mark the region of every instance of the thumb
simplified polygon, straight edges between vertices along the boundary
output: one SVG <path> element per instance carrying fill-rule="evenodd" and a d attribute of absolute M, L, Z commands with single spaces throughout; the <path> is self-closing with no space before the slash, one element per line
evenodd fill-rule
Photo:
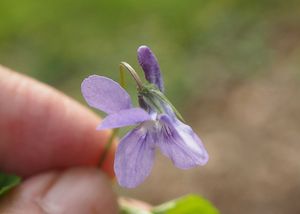
<path fill-rule="evenodd" d="M 74 213 L 72 214 L 93 213 L 119 213 L 115 196 L 112 191 L 111 186 L 105 175 L 99 170 L 90 168 L 74 168 L 61 172 L 50 172 L 31 177 L 11 192 L 5 197 L 0 200 L 0 213 L 20 214 L 25 212 L 28 213 L 42 214 L 44 213 L 54 214 Z"/>

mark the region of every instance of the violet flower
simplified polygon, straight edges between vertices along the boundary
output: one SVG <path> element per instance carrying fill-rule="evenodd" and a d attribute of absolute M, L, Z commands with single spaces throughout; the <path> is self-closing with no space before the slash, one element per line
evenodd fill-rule
<path fill-rule="evenodd" d="M 106 77 L 94 75 L 90 76 L 83 81 L 81 87 L 82 93 L 85 99 L 90 106 L 98 109 L 108 114 L 97 128 L 98 130 L 136 125 L 134 129 L 126 134 L 121 140 L 116 152 L 114 166 L 115 173 L 118 181 L 121 186 L 129 188 L 135 187 L 142 183 L 150 173 L 152 168 L 155 154 L 155 149 L 159 148 L 164 155 L 171 159 L 175 166 L 182 169 L 188 169 L 200 165 L 204 165 L 208 160 L 208 155 L 201 141 L 191 128 L 178 119 L 179 114 L 176 110 L 163 94 L 163 83 L 158 63 L 156 58 L 149 48 L 145 46 L 141 46 L 138 50 L 138 60 L 145 74 L 145 78 L 152 84 L 144 84 L 138 92 L 139 103 L 141 107 L 133 107 L 131 101 L 129 94 L 116 82 Z"/>

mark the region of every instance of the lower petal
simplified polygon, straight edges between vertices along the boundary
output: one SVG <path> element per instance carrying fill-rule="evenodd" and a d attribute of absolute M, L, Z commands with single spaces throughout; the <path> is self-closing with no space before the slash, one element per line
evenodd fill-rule
<path fill-rule="evenodd" d="M 194 167 L 197 165 L 203 165 L 207 163 L 208 159 L 208 154 L 201 141 L 197 135 L 193 131 L 190 127 L 176 119 L 176 123 L 175 121 L 170 119 L 170 117 L 166 115 L 162 115 L 160 119 L 161 125 L 162 123 L 162 128 L 160 136 L 160 141 L 158 144 L 163 154 L 170 158 L 176 167 L 183 169 L 186 169 Z"/>
<path fill-rule="evenodd" d="M 133 188 L 137 186 L 144 181 L 151 171 L 153 164 L 154 156 L 155 152 L 154 143 L 153 139 L 150 133 L 141 125 L 128 133 L 121 141 L 117 149 L 115 157 L 114 168 L 116 176 L 118 181 L 121 186 L 129 188 Z"/>

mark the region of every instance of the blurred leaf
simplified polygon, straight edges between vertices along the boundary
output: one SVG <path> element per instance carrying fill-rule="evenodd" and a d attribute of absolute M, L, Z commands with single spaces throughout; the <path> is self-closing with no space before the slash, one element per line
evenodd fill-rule
<path fill-rule="evenodd" d="M 20 183 L 21 179 L 20 177 L 13 175 L 11 175 L 0 172 L 0 196 L 1 196 L 7 192 Z"/>
<path fill-rule="evenodd" d="M 200 214 L 218 214 L 219 212 L 209 201 L 199 196 L 195 195 L 188 195 L 181 198 L 163 204 L 154 208 L 152 211 L 155 214 L 195 214 L 193 213 Z"/>
<path fill-rule="evenodd" d="M 199 196 L 195 195 L 189 195 L 182 197 L 163 204 L 155 207 L 150 211 L 143 210 L 142 208 L 136 207 L 132 205 L 129 203 L 120 203 L 121 210 L 121 214 L 219 214 L 219 211 L 207 200 Z"/>

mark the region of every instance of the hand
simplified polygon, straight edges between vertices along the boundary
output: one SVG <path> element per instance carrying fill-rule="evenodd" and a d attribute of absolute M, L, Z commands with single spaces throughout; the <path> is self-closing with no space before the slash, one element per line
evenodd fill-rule
<path fill-rule="evenodd" d="M 0 171 L 9 172 L 22 176 L 25 180 L 22 184 L 0 200 L 0 213 L 53 213 L 57 214 L 64 213 L 117 213 L 117 203 L 109 182 L 104 173 L 97 169 L 91 167 L 96 165 L 110 133 L 94 131 L 100 120 L 97 116 L 66 96 L 49 87 L 34 80 L 0 66 Z M 103 165 L 102 170 L 112 177 L 113 173 L 112 167 L 114 150 L 112 149 Z"/>

